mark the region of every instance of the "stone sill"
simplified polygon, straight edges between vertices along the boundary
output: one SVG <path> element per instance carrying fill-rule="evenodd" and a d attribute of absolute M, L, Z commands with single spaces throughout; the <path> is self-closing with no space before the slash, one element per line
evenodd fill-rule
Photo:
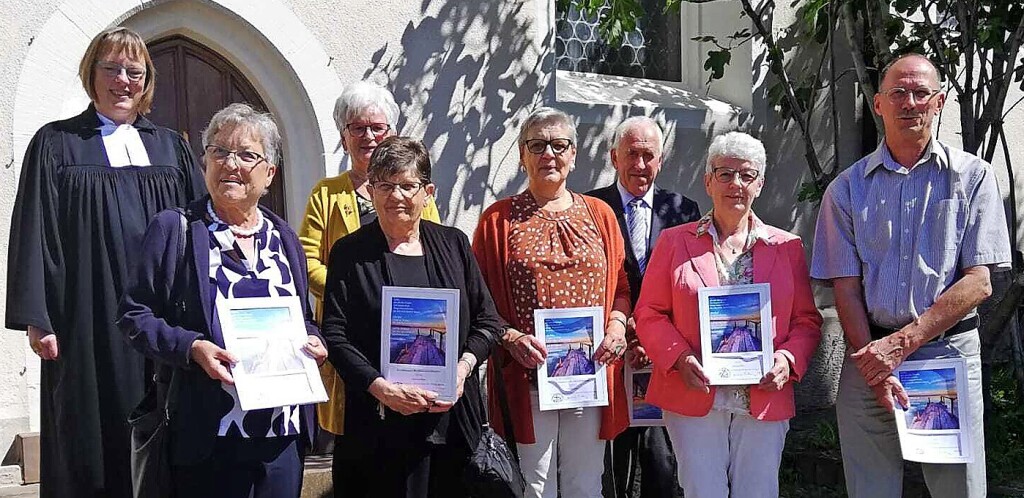
<path fill-rule="evenodd" d="M 680 82 L 664 81 L 557 70 L 555 74 L 556 101 L 561 102 L 569 102 L 589 105 L 598 104 L 618 106 L 632 106 L 704 112 L 708 114 L 722 116 L 733 116 L 746 112 L 743 108 L 714 98 L 695 93 Z"/>

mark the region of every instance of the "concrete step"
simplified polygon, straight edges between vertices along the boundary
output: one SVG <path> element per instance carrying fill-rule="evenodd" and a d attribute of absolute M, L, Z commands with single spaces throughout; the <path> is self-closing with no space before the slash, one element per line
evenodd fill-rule
<path fill-rule="evenodd" d="M 0 467 L 0 486 L 20 486 L 22 483 L 22 471 L 20 465 L 4 465 Z"/>
<path fill-rule="evenodd" d="M 27 485 L 0 486 L 0 498 L 37 498 L 39 495 L 39 484 L 30 484 Z"/>
<path fill-rule="evenodd" d="M 301 498 L 329 498 L 333 496 L 333 485 L 331 473 L 332 455 L 311 455 L 306 457 Z"/>
<path fill-rule="evenodd" d="M 301 498 L 329 498 L 333 496 L 333 485 L 331 475 L 331 465 L 332 459 L 331 455 L 319 455 L 306 457 Z M 0 484 L 0 498 L 37 498 L 39 494 L 39 484 L 20 485 L 21 479 L 21 471 L 19 466 L 2 466 L 0 470 L 0 476 L 14 476 L 18 481 L 6 480 L 0 481 L 8 484 Z"/>

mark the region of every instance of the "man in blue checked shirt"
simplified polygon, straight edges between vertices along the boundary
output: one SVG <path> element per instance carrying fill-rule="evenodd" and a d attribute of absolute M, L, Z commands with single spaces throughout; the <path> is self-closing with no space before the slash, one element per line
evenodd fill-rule
<path fill-rule="evenodd" d="M 839 318 L 851 351 L 843 367 L 836 407 L 847 487 L 850 498 L 900 497 L 902 490 L 903 463 L 893 415 L 893 402 L 908 403 L 906 392 L 892 372 L 905 360 L 959 357 L 966 358 L 968 385 L 960 401 L 972 419 L 973 464 L 921 464 L 932 497 L 983 497 L 986 493 L 981 370 L 977 306 L 991 295 L 990 272 L 1008 266 L 1011 256 L 1003 205 L 992 167 L 978 157 L 937 141 L 932 134 L 932 121 L 946 102 L 935 66 L 923 55 L 908 53 L 884 67 L 879 91 L 874 100 L 874 110 L 885 123 L 885 139 L 876 150 L 841 173 L 825 192 L 817 224 L 811 276 L 832 284 Z"/>

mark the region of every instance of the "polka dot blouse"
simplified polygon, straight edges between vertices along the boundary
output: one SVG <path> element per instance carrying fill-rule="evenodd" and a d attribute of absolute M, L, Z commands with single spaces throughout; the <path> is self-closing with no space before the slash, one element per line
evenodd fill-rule
<path fill-rule="evenodd" d="M 514 307 L 512 324 L 517 330 L 529 334 L 534 334 L 533 315 L 535 309 L 569 308 L 604 305 L 608 266 L 601 235 L 582 197 L 574 192 L 572 206 L 560 212 L 552 212 L 541 208 L 528 191 L 511 198 L 512 204 L 507 268 Z"/>

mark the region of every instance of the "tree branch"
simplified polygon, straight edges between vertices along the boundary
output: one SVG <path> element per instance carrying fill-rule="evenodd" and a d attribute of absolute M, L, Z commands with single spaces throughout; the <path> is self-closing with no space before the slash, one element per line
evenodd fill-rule
<path fill-rule="evenodd" d="M 1009 45 L 1006 52 L 998 54 L 1003 61 L 1002 76 L 998 85 L 990 85 L 989 100 L 982 115 L 986 122 L 986 126 L 990 127 L 996 123 L 1001 129 L 1002 114 L 1008 90 L 1013 81 L 1013 66 L 1016 62 L 1018 53 L 1021 47 L 1021 39 L 1024 35 L 1024 12 L 1021 17 L 1015 30 L 1009 39 Z M 991 140 L 989 148 L 992 152 L 988 155 L 990 159 L 994 153 L 994 146 L 995 140 Z"/>
<path fill-rule="evenodd" d="M 843 2 L 840 16 L 843 22 L 845 34 L 853 56 L 854 67 L 861 90 L 868 113 L 873 119 L 878 136 L 877 141 L 881 140 L 884 133 L 884 125 L 880 117 L 873 112 L 873 101 L 877 90 L 874 82 L 868 72 L 868 68 L 865 63 L 865 49 L 859 35 L 863 32 L 863 26 L 857 26 L 863 23 L 863 19 L 858 18 L 851 1 Z"/>
<path fill-rule="evenodd" d="M 811 137 L 807 117 L 804 113 L 794 92 L 794 85 L 785 68 L 782 51 L 777 46 L 772 32 L 764 23 L 763 18 L 759 16 L 751 4 L 750 0 L 741 0 L 744 10 L 753 23 L 755 28 L 762 38 L 767 48 L 767 55 L 772 71 L 781 82 L 785 99 L 791 110 L 791 114 L 798 125 L 805 143 L 805 155 L 809 167 L 816 182 L 820 182 L 824 178 L 823 170 L 814 147 L 814 143 Z"/>
<path fill-rule="evenodd" d="M 936 24 L 932 22 L 930 15 L 930 9 L 926 4 L 926 0 L 922 0 L 921 4 L 923 16 L 928 26 L 929 39 L 933 49 L 940 59 L 941 64 L 939 68 L 944 78 L 952 84 L 958 95 L 964 94 L 963 88 L 958 82 L 955 74 L 950 74 L 950 68 L 955 68 L 955 65 L 951 64 L 946 55 L 942 41 L 938 34 L 938 29 Z"/>

